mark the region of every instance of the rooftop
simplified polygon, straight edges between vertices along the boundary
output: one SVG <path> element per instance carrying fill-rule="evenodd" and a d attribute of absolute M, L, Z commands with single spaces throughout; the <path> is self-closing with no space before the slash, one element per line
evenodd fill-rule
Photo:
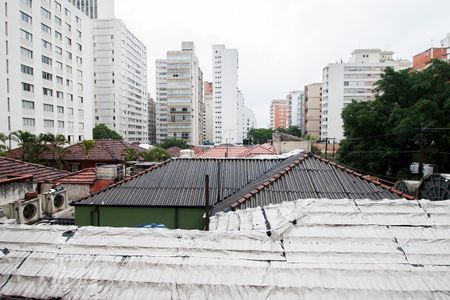
<path fill-rule="evenodd" d="M 12 175 L 18 175 L 22 176 L 27 175 L 33 175 L 33 182 L 35 183 L 48 182 L 69 175 L 70 173 L 66 171 L 62 171 L 54 168 L 46 167 L 41 165 L 29 163 L 14 159 L 2 157 L 0 157 L 0 179 L 5 178 Z"/>
<path fill-rule="evenodd" d="M 190 207 L 204 207 L 205 174 L 210 176 L 210 202 L 213 207 L 212 212 L 227 211 L 232 209 L 254 207 L 291 200 L 310 198 L 328 198 L 332 199 L 349 198 L 389 199 L 408 198 L 412 197 L 395 190 L 376 181 L 337 164 L 309 154 L 303 155 L 298 154 L 287 158 L 267 159 L 245 159 L 241 158 L 215 159 L 172 159 L 149 169 L 90 197 L 81 200 L 73 205 L 131 206 Z"/>
<path fill-rule="evenodd" d="M 45 299 L 83 299 L 87 298 L 116 299 L 144 298 L 151 299 L 219 299 L 225 296 L 234 299 L 408 299 L 425 299 L 446 298 L 450 292 L 450 201 L 434 202 L 427 201 L 387 200 L 376 201 L 343 199 L 334 201 L 313 199 L 307 199 L 261 208 L 244 210 L 218 215 L 211 224 L 216 230 L 208 232 L 197 231 L 131 228 L 56 226 L 28 226 L 4 225 L 0 231 L 0 252 L 1 295 Z"/>
<path fill-rule="evenodd" d="M 87 168 L 71 174 L 67 176 L 57 180 L 56 183 L 63 184 L 94 184 L 96 180 L 96 172 L 94 168 Z"/>

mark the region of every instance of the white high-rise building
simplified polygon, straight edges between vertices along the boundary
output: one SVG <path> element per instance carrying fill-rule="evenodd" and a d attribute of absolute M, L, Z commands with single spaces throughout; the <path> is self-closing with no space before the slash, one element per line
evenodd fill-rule
<path fill-rule="evenodd" d="M 159 144 L 163 142 L 167 137 L 167 125 L 168 121 L 167 100 L 167 63 L 166 59 L 158 59 L 155 63 L 155 71 L 156 81 L 155 79 L 156 87 L 156 142 Z"/>
<path fill-rule="evenodd" d="M 167 138 L 176 138 L 185 140 L 188 144 L 197 145 L 203 143 L 203 111 L 204 107 L 202 86 L 203 82 L 203 74 L 200 68 L 198 60 L 196 56 L 193 42 L 182 42 L 182 49 L 175 51 L 168 51 L 166 60 L 156 60 L 156 90 L 157 112 L 157 142 L 161 143 Z"/>
<path fill-rule="evenodd" d="M 204 140 L 204 144 L 212 144 L 214 136 L 213 109 L 214 106 L 212 90 L 214 85 L 210 82 L 205 81 L 203 89 L 204 93 L 204 115 L 203 120 Z"/>
<path fill-rule="evenodd" d="M 321 138 L 334 138 L 338 141 L 344 138 L 343 131 L 343 122 L 341 116 L 342 111 L 352 100 L 361 101 L 371 101 L 375 99 L 374 88 L 374 84 L 380 79 L 380 75 L 386 67 L 391 67 L 398 70 L 410 67 L 411 63 L 405 60 L 393 60 L 393 52 L 376 49 L 357 49 L 352 52 L 351 57 L 348 63 L 336 63 L 328 64 L 323 70 L 323 76 L 321 126 Z"/>
<path fill-rule="evenodd" d="M 255 115 L 253 111 L 253 110 L 246 106 L 244 108 L 244 119 L 243 123 L 245 138 L 246 140 L 249 131 L 252 129 L 257 127 L 257 123 Z"/>
<path fill-rule="evenodd" d="M 242 126 L 243 110 L 243 97 L 241 93 L 239 96 L 238 83 L 238 51 L 235 49 L 228 49 L 223 45 L 213 45 L 213 88 L 214 110 L 214 144 L 243 144 Z"/>
<path fill-rule="evenodd" d="M 288 99 L 291 103 L 291 126 L 296 126 L 301 129 L 302 132 L 304 132 L 304 92 L 301 90 L 295 90 L 290 92 L 287 96 L 287 101 Z"/>
<path fill-rule="evenodd" d="M 4 49 L 0 53 L 0 132 L 8 134 L 18 130 L 28 131 L 35 134 L 44 133 L 63 134 L 72 143 L 92 138 L 93 116 L 92 24 L 90 18 L 66 0 L 54 1 L 6 0 L 0 6 L 0 43 Z"/>
<path fill-rule="evenodd" d="M 445 38 L 441 40 L 441 47 L 446 48 L 447 57 L 447 61 L 450 62 L 450 34 L 449 32 Z"/>
<path fill-rule="evenodd" d="M 146 143 L 148 139 L 147 84 L 147 53 L 146 46 L 126 28 L 125 24 L 120 19 L 101 19 L 93 20 L 94 66 L 95 100 L 95 114 L 96 124 L 104 124 L 109 128 L 116 131 L 127 141 L 134 142 Z"/>
<path fill-rule="evenodd" d="M 103 18 L 114 18 L 114 12 L 115 0 L 67 0 L 69 1 L 80 10 L 92 19 Z"/>

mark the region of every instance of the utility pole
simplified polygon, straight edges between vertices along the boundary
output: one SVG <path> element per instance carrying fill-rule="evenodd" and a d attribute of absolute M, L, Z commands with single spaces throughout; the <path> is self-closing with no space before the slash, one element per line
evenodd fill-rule
<path fill-rule="evenodd" d="M 209 231 L 209 175 L 205 175 L 205 227 L 205 231 Z"/>
<path fill-rule="evenodd" d="M 328 137 L 326 137 L 325 140 L 326 145 L 325 150 L 325 157 L 327 160 L 328 154 Z"/>

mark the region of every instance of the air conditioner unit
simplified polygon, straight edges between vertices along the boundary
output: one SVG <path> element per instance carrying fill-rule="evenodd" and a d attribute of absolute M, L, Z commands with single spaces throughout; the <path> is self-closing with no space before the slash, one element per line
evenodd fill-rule
<path fill-rule="evenodd" d="M 42 216 L 41 207 L 41 198 L 33 198 L 35 199 L 24 200 L 26 199 L 16 201 L 8 204 L 8 205 L 2 207 L 5 214 L 9 219 L 16 219 L 18 224 L 32 224 L 40 220 Z"/>
<path fill-rule="evenodd" d="M 41 204 L 42 202 L 42 210 L 44 214 L 49 214 L 51 215 L 55 213 L 68 208 L 68 202 L 67 191 L 64 189 L 52 189 L 47 193 L 43 193 Z"/>

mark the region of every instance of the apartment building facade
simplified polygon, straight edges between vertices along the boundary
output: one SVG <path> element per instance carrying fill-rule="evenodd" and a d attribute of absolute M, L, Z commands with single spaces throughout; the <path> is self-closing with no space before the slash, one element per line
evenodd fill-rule
<path fill-rule="evenodd" d="M 305 86 L 304 91 L 304 130 L 303 134 L 311 136 L 316 138 L 320 138 L 321 132 L 321 110 L 322 88 L 322 83 L 313 83 Z"/>
<path fill-rule="evenodd" d="M 20 130 L 36 134 L 43 133 L 63 134 L 72 143 L 92 138 L 93 118 L 92 45 L 92 27 L 90 18 L 79 10 L 68 1 L 44 0 L 40 1 L 22 0 L 5 0 L 0 7 L 0 42 L 4 49 L 0 53 L 0 128 L 0 132 L 7 134 Z"/>
<path fill-rule="evenodd" d="M 291 126 L 296 126 L 300 128 L 303 133 L 304 121 L 304 91 L 302 90 L 295 90 L 290 92 L 289 93 L 286 98 L 290 103 Z"/>
<path fill-rule="evenodd" d="M 204 113 L 203 122 L 204 140 L 204 144 L 214 144 L 214 123 L 213 116 L 214 112 L 213 89 L 213 83 L 205 81 L 203 86 L 204 98 Z"/>
<path fill-rule="evenodd" d="M 276 99 L 271 101 L 270 112 L 270 128 L 274 129 L 283 128 L 287 128 L 291 126 L 291 105 L 289 99 L 284 99 L 280 100 Z"/>
<path fill-rule="evenodd" d="M 93 20 L 94 73 L 95 99 L 95 124 L 104 124 L 109 128 L 119 133 L 126 141 L 144 143 L 148 141 L 147 82 L 147 50 L 145 45 L 129 31 L 121 20 L 113 18 L 114 19 L 101 19 Z"/>
<path fill-rule="evenodd" d="M 149 93 L 148 94 L 148 104 L 147 108 L 148 112 L 148 141 L 151 145 L 156 143 L 156 104 L 155 100 L 151 97 Z"/>
<path fill-rule="evenodd" d="M 168 51 L 165 60 L 156 60 L 156 90 L 157 112 L 157 142 L 159 143 L 168 138 L 176 138 L 185 140 L 188 144 L 195 145 L 203 144 L 203 111 L 204 107 L 203 98 L 203 74 L 200 68 L 198 58 L 196 57 L 194 43 L 192 42 L 182 42 L 181 50 Z"/>
<path fill-rule="evenodd" d="M 377 81 L 381 78 L 381 74 L 385 68 L 390 67 L 398 70 L 410 67 L 411 63 L 406 60 L 393 60 L 393 52 L 376 49 L 357 49 L 352 52 L 348 63 L 336 63 L 328 64 L 323 70 L 322 104 L 321 117 L 321 138 L 334 138 L 338 141 L 344 138 L 343 127 L 343 122 L 341 116 L 342 111 L 352 100 L 361 101 L 371 101 L 375 99 L 374 86 Z"/>

